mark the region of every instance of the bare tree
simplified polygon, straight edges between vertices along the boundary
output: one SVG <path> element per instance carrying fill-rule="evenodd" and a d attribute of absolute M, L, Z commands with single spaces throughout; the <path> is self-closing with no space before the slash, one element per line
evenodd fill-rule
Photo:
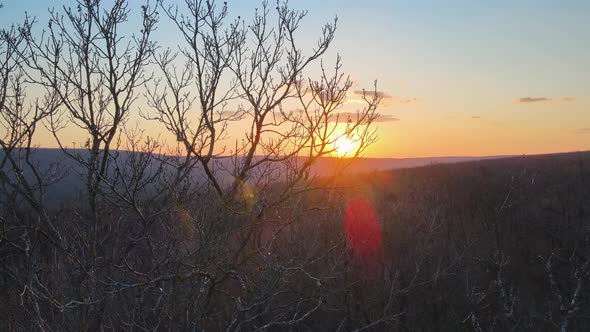
<path fill-rule="evenodd" d="M 130 1 L 79 0 L 76 7 L 51 10 L 47 29 L 37 36 L 34 20 L 27 20 L 21 28 L 5 32 L 0 43 L 3 59 L 2 124 L 6 132 L 1 141 L 4 150 L 0 180 L 3 190 L 2 202 L 7 208 L 2 216 L 2 284 L 14 312 L 6 326 L 10 329 L 87 330 L 121 328 L 149 330 L 206 328 L 234 330 L 296 327 L 318 319 L 318 314 L 331 309 L 340 315 L 353 304 L 340 302 L 339 297 L 359 297 L 358 278 L 348 262 L 344 237 L 325 232 L 334 227 L 333 206 L 326 206 L 316 215 L 317 203 L 304 196 L 321 184 L 309 174 L 317 159 L 334 153 L 334 142 L 343 137 L 357 141 L 356 157 L 377 138 L 372 127 L 380 99 L 376 91 L 364 93 L 365 106 L 353 117 L 338 115 L 353 83 L 343 73 L 339 56 L 332 71 L 323 66 L 322 58 L 335 36 L 336 20 L 322 28 L 317 46 L 305 55 L 295 38 L 306 12 L 289 10 L 286 3 L 278 4 L 274 15 L 265 2 L 248 27 L 240 18 L 227 24 L 228 10 L 213 1 L 186 1 L 184 9 L 158 1 L 158 6 L 179 30 L 186 44 L 179 51 L 165 50 L 158 54 L 151 37 L 159 17 L 155 9 L 147 3 L 141 7 L 141 29 L 131 37 L 123 35 L 132 12 Z M 81 181 L 87 203 L 60 208 L 44 204 L 45 187 L 60 177 L 52 168 L 43 173 L 31 155 L 36 128 L 43 122 L 63 152 L 84 175 Z M 158 141 L 127 125 L 141 88 L 154 112 L 143 114 L 160 122 L 176 137 L 183 156 L 165 156 Z M 393 306 L 397 284 L 391 275 L 381 284 L 390 291 L 378 299 L 387 305 L 364 323 L 348 322 L 346 327 L 366 329 L 391 323 L 397 317 Z M 67 146 L 62 129 L 73 125 L 85 133 L 86 143 Z M 24 87 L 29 83 L 41 89 L 45 95 L 27 106 Z M 247 123 L 248 131 L 243 137 L 232 135 L 234 123 Z M 314 215 L 326 225 L 321 233 L 308 221 Z M 319 78 L 304 76 L 314 63 L 319 67 Z M 193 184 L 202 170 L 207 186 Z M 304 251 L 296 246 L 309 233 L 317 233 L 307 239 Z M 153 62 L 159 70 L 154 81 L 148 70 Z M 21 200 L 34 209 L 30 214 L 21 204 Z M 365 299 L 372 307 L 378 302 Z M 367 314 L 369 307 L 357 311 Z M 324 285 L 339 285 L 332 290 Z"/>
<path fill-rule="evenodd" d="M 43 211 L 43 201 L 45 182 L 51 180 L 42 175 L 40 168 L 35 165 L 30 157 L 34 147 L 33 137 L 41 121 L 52 114 L 57 104 L 56 100 L 50 94 L 45 98 L 37 99 L 32 101 L 27 99 L 26 90 L 27 85 L 25 81 L 26 75 L 21 65 L 23 52 L 25 52 L 25 34 L 22 28 L 14 26 L 7 30 L 2 30 L 0 37 L 0 74 L 2 82 L 0 89 L 0 123 L 4 135 L 0 139 L 0 145 L 3 151 L 2 159 L 0 165 L 0 174 L 9 186 L 24 197 L 29 205 L 39 212 Z M 25 172 L 32 172 L 34 177 L 25 177 Z M 6 174 L 7 169 L 12 174 Z"/>
<path fill-rule="evenodd" d="M 307 12 L 289 9 L 286 3 L 277 3 L 275 15 L 271 15 L 267 1 L 256 11 L 252 22 L 247 25 L 239 18 L 229 23 L 227 6 L 208 0 L 186 1 L 183 9 L 160 0 L 160 6 L 184 38 L 185 44 L 178 53 L 168 49 L 155 57 L 163 75 L 146 95 L 155 113 L 147 117 L 160 121 L 173 134 L 184 148 L 185 167 L 194 160 L 201 166 L 209 182 L 222 199 L 231 201 L 241 192 L 245 183 L 254 183 L 261 187 L 268 184 L 269 179 L 284 181 L 284 193 L 276 196 L 276 201 L 284 200 L 309 174 L 310 168 L 318 158 L 334 152 L 333 143 L 341 136 L 351 136 L 359 141 L 357 154 L 375 139 L 371 124 L 379 114 L 375 112 L 381 98 L 376 94 L 365 93 L 366 107 L 359 111 L 356 118 L 338 118 L 337 111 L 344 104 L 352 82 L 341 73 L 341 64 L 339 56 L 332 75 L 322 66 L 319 80 L 305 78 L 304 73 L 307 68 L 319 61 L 330 45 L 334 37 L 337 20 L 324 26 L 316 46 L 307 55 L 299 46 L 297 32 Z M 248 132 L 242 137 L 229 134 L 228 128 L 235 120 L 247 124 Z M 231 166 L 215 162 L 222 159 L 232 159 Z M 347 129 L 338 132 L 343 123 Z M 276 25 L 270 22 L 276 18 Z M 223 183 L 228 177 L 231 181 Z"/>
<path fill-rule="evenodd" d="M 117 0 L 109 8 L 103 7 L 103 2 L 95 0 L 78 0 L 76 8 L 64 7 L 62 13 L 52 10 L 47 30 L 37 39 L 29 32 L 27 40 L 31 51 L 26 62 L 35 72 L 29 77 L 38 84 L 46 88 L 49 94 L 57 95 L 61 104 L 60 111 L 51 117 L 50 126 L 58 143 L 65 152 L 66 147 L 58 133 L 69 123 L 77 126 L 86 132 L 87 139 L 83 146 L 88 150 L 88 156 L 74 155 L 68 153 L 87 168 L 88 198 L 92 213 L 96 213 L 96 198 L 101 178 L 107 174 L 109 153 L 112 145 L 139 94 L 136 90 L 151 77 L 144 72 L 155 46 L 150 39 L 158 18 L 154 9 L 147 4 L 141 6 L 142 24 L 140 31 L 127 39 L 121 32 L 129 18 L 129 2 L 122 0 Z"/>
<path fill-rule="evenodd" d="M 60 102 L 51 93 L 43 97 L 30 98 L 27 94 L 26 68 L 22 67 L 23 57 L 29 56 L 26 45 L 27 21 L 24 26 L 14 26 L 0 31 L 0 128 L 1 133 L 0 140 L 0 208 L 0 230 L 0 255 L 5 258 L 0 270 L 3 280 L 11 280 L 2 287 L 8 295 L 20 294 L 21 300 L 29 308 L 28 315 L 32 325 L 42 330 L 48 327 L 38 305 L 51 292 L 42 284 L 43 272 L 40 268 L 43 264 L 43 260 L 38 250 L 38 243 L 48 239 L 63 250 L 60 242 L 63 236 L 52 215 L 48 212 L 46 199 L 48 187 L 62 178 L 63 174 L 58 162 L 48 165 L 44 165 L 34 158 L 35 152 L 34 137 L 43 120 L 54 113 Z M 21 321 L 12 327 L 17 329 Z M 10 299 L 6 305 L 13 304 Z M 14 313 L 7 309 L 6 313 Z"/>
<path fill-rule="evenodd" d="M 182 150 L 170 188 L 175 193 L 183 183 L 194 181 L 194 175 L 203 174 L 224 209 L 234 215 L 229 218 L 196 222 L 210 233 L 202 238 L 214 237 L 217 243 L 197 244 L 200 255 L 198 273 L 191 275 L 194 283 L 206 286 L 208 297 L 200 302 L 198 316 L 202 324 L 216 315 L 212 310 L 222 303 L 233 303 L 233 307 L 224 309 L 232 316 L 229 326 L 217 325 L 228 330 L 255 329 L 298 325 L 311 318 L 323 308 L 328 295 L 321 285 L 327 280 L 341 277 L 343 260 L 333 264 L 333 274 L 314 276 L 317 264 L 326 263 L 335 252 L 346 253 L 345 246 L 337 246 L 324 255 L 325 246 L 309 238 L 308 246 L 317 246 L 317 250 L 294 256 L 285 244 L 284 231 L 298 232 L 308 228 L 293 225 L 315 207 L 299 197 L 318 184 L 310 175 L 312 166 L 322 157 L 335 153 L 334 143 L 343 137 L 356 141 L 355 158 L 376 139 L 372 123 L 378 116 L 376 110 L 381 99 L 378 93 L 368 91 L 362 96 L 366 104 L 354 117 L 339 116 L 339 111 L 345 103 L 352 81 L 342 73 L 341 58 L 337 58 L 334 70 L 328 70 L 321 60 L 334 38 L 337 20 L 324 26 L 316 46 L 307 54 L 300 49 L 297 32 L 307 13 L 289 9 L 286 3 L 277 3 L 274 15 L 266 2 L 256 11 L 252 22 L 248 25 L 239 18 L 229 22 L 227 6 L 214 1 L 185 1 L 184 6 L 170 5 L 161 0 L 158 5 L 176 27 L 185 42 L 178 50 L 166 49 L 153 58 L 160 69 L 160 77 L 146 87 L 146 98 L 153 111 L 144 113 L 144 117 L 160 122 L 176 139 Z M 189 211 L 192 204 L 186 197 L 196 197 L 185 192 L 175 194 L 175 203 Z M 250 129 L 242 136 L 236 136 L 231 128 L 236 122 Z M 320 76 L 315 80 L 304 73 L 314 64 L 319 67 Z M 274 253 L 297 258 L 287 263 L 277 262 Z M 368 324 L 374 326 L 389 321 L 393 315 L 388 311 L 380 320 Z M 208 262 L 206 251 L 216 254 L 216 262 Z M 278 303 L 291 303 L 289 308 L 275 307 Z M 271 225 L 264 225 L 271 220 L 279 220 Z"/>
<path fill-rule="evenodd" d="M 35 107 L 34 124 L 47 117 L 47 126 L 61 148 L 86 174 L 85 184 L 88 209 L 82 208 L 68 219 L 62 221 L 58 227 L 62 232 L 65 226 L 76 230 L 78 236 L 67 241 L 56 231 L 48 236 L 53 250 L 61 251 L 66 255 L 44 260 L 48 264 L 63 264 L 62 258 L 68 257 L 71 268 L 80 270 L 79 279 L 69 288 L 48 289 L 46 285 L 60 279 L 63 275 L 37 277 L 38 287 L 29 287 L 33 298 L 37 298 L 50 305 L 51 310 L 82 307 L 83 316 L 78 326 L 83 329 L 95 329 L 102 325 L 102 314 L 107 308 L 104 293 L 115 265 L 101 264 L 103 260 L 118 262 L 121 258 L 111 251 L 114 235 L 123 230 L 108 217 L 115 208 L 126 214 L 122 206 L 129 208 L 137 215 L 144 217 L 137 203 L 137 191 L 151 175 L 144 172 L 148 162 L 129 160 L 134 172 L 118 169 L 116 150 L 120 143 L 118 138 L 139 94 L 137 90 L 151 78 L 145 71 L 155 46 L 150 38 L 157 22 L 157 13 L 147 3 L 141 7 L 141 28 L 130 37 L 123 36 L 131 11 L 128 1 L 116 1 L 106 8 L 104 1 L 79 0 L 74 8 L 64 6 L 61 11 L 51 9 L 47 29 L 38 37 L 34 32 L 34 20 L 27 20 L 19 32 L 28 46 L 17 52 L 24 69 L 22 77 L 44 90 L 48 107 Z M 83 147 L 86 151 L 68 149 L 61 136 L 61 130 L 73 124 L 87 134 L 85 144 L 72 147 Z M 102 188 L 110 189 L 121 200 L 114 204 L 109 200 L 109 196 L 101 192 Z M 125 196 L 120 193 L 121 174 L 135 182 L 126 182 Z M 26 137 L 32 137 L 34 129 L 29 126 Z M 57 214 L 53 210 L 53 216 L 46 219 L 54 220 Z M 121 246 L 136 247 L 122 242 Z M 77 288 L 79 293 L 73 294 L 72 290 Z M 148 144 L 148 151 L 154 147 Z M 22 119 L 27 114 L 19 114 Z"/>

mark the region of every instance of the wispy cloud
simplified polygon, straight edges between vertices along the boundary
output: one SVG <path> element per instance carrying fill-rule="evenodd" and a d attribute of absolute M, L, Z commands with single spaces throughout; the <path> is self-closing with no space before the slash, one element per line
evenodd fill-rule
<path fill-rule="evenodd" d="M 477 116 L 473 116 L 470 118 L 475 119 L 481 119 L 481 116 L 479 116 L 475 115 Z"/>
<path fill-rule="evenodd" d="M 400 119 L 392 116 L 390 115 L 381 115 L 377 118 L 376 118 L 374 122 L 382 122 L 380 123 L 389 122 L 395 122 L 400 121 Z"/>
<path fill-rule="evenodd" d="M 407 104 L 415 103 L 419 101 L 419 99 L 414 97 L 407 97 L 395 96 L 387 93 L 383 91 L 375 91 L 371 89 L 364 90 L 357 90 L 353 91 L 351 96 L 349 96 L 348 103 L 364 103 L 361 96 L 365 95 L 369 98 L 376 94 L 378 97 L 382 98 L 381 106 L 388 106 L 392 104 L 392 103 Z"/>
<path fill-rule="evenodd" d="M 392 98 L 392 96 L 382 91 L 376 91 L 369 89 L 367 90 L 357 90 L 353 91 L 353 94 L 356 96 L 361 96 L 365 95 L 370 96 L 376 95 L 384 99 L 388 99 Z"/>
<path fill-rule="evenodd" d="M 519 103 L 538 103 L 551 101 L 551 98 L 543 97 L 523 97 L 519 98 L 514 102 Z"/>
<path fill-rule="evenodd" d="M 336 122 L 345 123 L 350 119 L 354 122 L 357 118 L 358 114 L 354 112 L 339 112 L 341 113 L 332 114 L 329 119 L 330 122 Z M 377 123 L 396 122 L 401 120 L 391 115 L 380 115 L 373 121 Z"/>
<path fill-rule="evenodd" d="M 577 133 L 584 134 L 590 134 L 590 127 L 584 127 L 586 128 L 581 128 L 576 131 Z"/>
<path fill-rule="evenodd" d="M 576 101 L 576 99 L 572 97 L 565 97 L 553 99 L 554 98 L 544 97 L 520 97 L 515 100 L 515 103 L 541 103 L 554 101 L 559 102 L 572 102 Z"/>
<path fill-rule="evenodd" d="M 418 98 L 399 98 L 399 102 L 403 104 L 405 104 L 414 103 L 419 101 Z"/>

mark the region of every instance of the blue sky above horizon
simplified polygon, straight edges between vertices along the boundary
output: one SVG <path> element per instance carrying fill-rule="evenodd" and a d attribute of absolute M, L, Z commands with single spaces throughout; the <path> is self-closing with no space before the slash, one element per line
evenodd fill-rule
<path fill-rule="evenodd" d="M 337 52 L 342 55 L 345 69 L 355 82 L 355 89 L 370 87 L 374 79 L 378 80 L 380 89 L 390 96 L 379 111 L 400 121 L 379 123 L 381 140 L 367 152 L 370 157 L 399 157 L 539 153 L 590 149 L 590 19 L 590 0 L 489 0 L 408 0 L 404 1 L 370 0 L 361 1 L 339 0 L 290 0 L 290 7 L 309 11 L 299 38 L 313 44 L 323 23 L 338 15 L 339 23 L 336 38 L 325 61 L 333 61 Z M 47 7 L 75 4 L 71 1 L 0 0 L 5 5 L 0 11 L 0 28 L 19 21 L 26 11 L 44 26 L 47 19 Z M 230 15 L 248 18 L 261 2 L 256 0 L 228 0 Z M 157 36 L 171 38 L 172 28 L 167 26 L 167 19 L 162 16 Z"/>

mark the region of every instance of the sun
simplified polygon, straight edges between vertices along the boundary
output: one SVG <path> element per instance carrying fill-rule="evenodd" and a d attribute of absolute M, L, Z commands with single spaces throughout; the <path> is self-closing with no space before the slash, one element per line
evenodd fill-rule
<path fill-rule="evenodd" d="M 357 142 L 350 138 L 346 136 L 340 136 L 333 144 L 336 155 L 340 156 L 341 157 L 349 157 L 353 155 L 358 148 L 358 142 Z"/>

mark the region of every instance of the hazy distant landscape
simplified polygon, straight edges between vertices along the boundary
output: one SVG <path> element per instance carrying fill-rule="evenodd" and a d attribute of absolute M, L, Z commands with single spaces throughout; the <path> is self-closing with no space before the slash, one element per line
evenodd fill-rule
<path fill-rule="evenodd" d="M 310 170 L 312 175 L 318 177 L 332 176 L 337 171 L 344 171 L 350 175 L 378 171 L 415 167 L 438 164 L 504 158 L 508 156 L 474 157 L 463 156 L 459 157 L 408 158 L 403 159 L 391 158 L 356 158 L 352 160 L 345 160 L 327 157 L 319 159 Z M 79 198 L 83 194 L 84 186 L 84 168 L 60 149 L 47 149 L 37 148 L 32 151 L 32 162 L 39 165 L 40 171 L 44 173 L 59 169 L 59 181 L 50 187 L 52 193 L 49 199 L 52 204 L 58 204 Z M 216 162 L 221 170 L 219 175 L 224 183 L 231 183 L 232 175 L 222 171 L 231 167 L 232 159 L 221 159 Z M 87 158 L 88 151 L 69 149 L 68 153 Z M 128 159 L 129 151 L 117 151 L 120 160 Z M 197 179 L 205 177 L 202 170 L 197 170 L 193 176 Z M 158 160 L 167 157 L 161 156 L 153 156 L 155 165 Z M 4 152 L 0 151 L 0 159 Z M 29 179 L 34 174 L 28 174 Z"/>

